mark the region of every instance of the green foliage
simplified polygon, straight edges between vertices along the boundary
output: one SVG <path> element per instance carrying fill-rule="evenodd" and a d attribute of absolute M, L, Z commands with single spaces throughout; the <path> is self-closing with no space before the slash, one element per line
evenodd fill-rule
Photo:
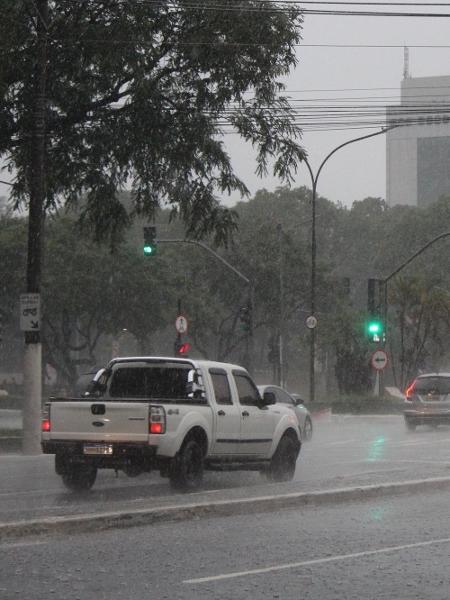
<path fill-rule="evenodd" d="M 75 378 L 77 353 L 94 365 L 111 357 L 111 341 L 125 328 L 139 352 L 171 353 L 176 333 L 173 325 L 179 299 L 190 324 L 186 340 L 193 344 L 193 355 L 241 363 L 246 351 L 246 333 L 240 329 L 239 310 L 247 304 L 249 288 L 243 280 L 203 249 L 190 244 L 159 244 L 156 259 L 149 260 L 142 256 L 142 221 L 132 225 L 125 242 L 112 255 L 105 246 L 94 244 L 68 217 L 48 218 L 43 294 L 45 356 L 69 382 Z M 367 298 L 367 277 L 385 277 L 426 242 L 446 229 L 450 210 L 450 199 L 444 199 L 428 210 L 411 207 L 386 208 L 380 199 L 366 199 L 348 209 L 318 198 L 318 228 L 319 232 L 317 280 L 317 367 L 327 378 L 318 376 L 318 397 L 329 398 L 335 393 L 365 397 L 373 385 L 373 372 L 368 363 L 375 347 L 364 336 Z M 277 351 L 270 362 L 268 355 L 283 326 L 285 366 L 289 389 L 305 392 L 308 387 L 309 333 L 305 325 L 310 299 L 310 192 L 305 188 L 294 189 L 280 188 L 273 193 L 259 191 L 251 201 L 235 206 L 241 225 L 232 246 L 222 256 L 255 284 L 253 363 L 267 380 L 267 370 L 276 374 Z M 450 356 L 450 258 L 447 251 L 450 241 L 443 240 L 416 259 L 389 283 L 389 311 L 386 329 L 389 364 L 385 371 L 387 384 L 393 382 L 401 388 L 420 370 L 449 369 Z M 0 222 L 0 273 L 9 329 L 17 322 L 17 297 L 23 287 L 26 221 L 6 216 Z M 170 211 L 162 211 L 157 217 L 158 239 L 184 237 L 179 223 L 170 223 Z M 284 294 L 280 299 L 280 274 L 282 273 Z M 349 291 L 344 277 L 351 279 Z M 127 207 L 128 197 L 120 198 Z"/>
<path fill-rule="evenodd" d="M 394 374 L 400 388 L 404 389 L 409 381 L 421 370 L 428 370 L 439 371 L 450 356 L 450 346 L 448 342 L 448 334 L 450 330 L 450 292 L 439 286 L 431 275 L 422 273 L 413 277 L 399 277 L 389 296 L 389 301 L 392 307 L 391 318 L 390 348 L 392 349 Z"/>
<path fill-rule="evenodd" d="M 273 3 L 248 0 L 230 0 L 227 10 L 210 6 L 208 0 L 200 0 L 193 5 L 182 2 L 147 2 L 50 0 L 47 39 L 47 148 L 46 171 L 47 209 L 66 202 L 81 211 L 81 222 L 93 229 L 96 238 L 116 241 L 136 213 L 152 219 L 161 204 L 171 207 L 173 215 L 183 218 L 189 238 L 211 236 L 217 244 L 226 244 L 236 227 L 235 213 L 220 206 L 217 196 L 234 192 L 247 194 L 246 184 L 235 175 L 220 135 L 225 131 L 237 133 L 256 147 L 258 172 L 265 174 L 273 158 L 275 175 L 290 182 L 304 153 L 297 141 L 300 133 L 288 102 L 281 94 L 283 86 L 278 80 L 296 65 L 295 45 L 300 41 L 302 20 L 299 6 L 284 7 L 283 11 L 269 10 Z M 8 168 L 15 173 L 13 196 L 17 204 L 26 203 L 29 195 L 30 133 L 33 120 L 34 74 L 36 48 L 35 4 L 5 0 L 0 4 L 0 156 L 7 161 Z M 132 204 L 128 212 L 121 202 L 119 191 L 132 182 Z"/>

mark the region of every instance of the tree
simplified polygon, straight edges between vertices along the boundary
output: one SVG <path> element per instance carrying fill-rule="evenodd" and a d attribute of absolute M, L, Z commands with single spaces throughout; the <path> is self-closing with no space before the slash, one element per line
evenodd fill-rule
<path fill-rule="evenodd" d="M 92 226 L 98 238 L 108 237 L 114 242 L 136 212 L 152 218 L 158 206 L 165 203 L 186 222 L 188 236 L 214 234 L 216 242 L 226 242 L 235 225 L 235 213 L 220 206 L 217 195 L 236 191 L 247 194 L 246 184 L 234 174 L 220 134 L 234 130 L 257 148 L 257 169 L 262 174 L 267 170 L 269 157 L 274 159 L 274 172 L 288 181 L 305 153 L 295 140 L 300 135 L 287 100 L 279 94 L 284 86 L 277 80 L 296 65 L 295 44 L 300 41 L 302 19 L 300 9 L 293 5 L 280 9 L 270 1 L 232 0 L 224 6 L 212 7 L 208 1 L 142 2 L 135 0 L 79 0 L 49 1 L 44 35 L 47 46 L 46 101 L 46 210 L 63 202 L 76 206 L 82 193 L 81 221 Z M 12 194 L 17 204 L 27 202 L 31 187 L 29 134 L 33 127 L 36 32 L 42 21 L 34 3 L 3 0 L 0 9 L 0 34 L 3 42 L 0 57 L 0 156 L 7 159 L 8 168 L 16 174 Z M 130 213 L 122 205 L 117 191 L 132 182 L 133 206 Z"/>
<path fill-rule="evenodd" d="M 399 278 L 395 284 L 390 295 L 390 301 L 394 308 L 390 324 L 390 347 L 393 357 L 392 365 L 396 384 L 403 390 L 409 381 L 421 370 L 427 369 L 437 371 L 446 366 L 446 362 L 450 347 L 448 340 L 448 333 L 450 329 L 450 294 L 434 284 L 432 278 L 425 275 L 406 278 Z"/>
<path fill-rule="evenodd" d="M 171 286 L 171 274 L 160 261 L 151 263 L 128 245 L 121 244 L 112 255 L 105 246 L 94 243 L 74 225 L 73 219 L 63 218 L 53 218 L 49 221 L 47 245 L 48 256 L 44 281 L 44 320 L 43 337 L 44 349 L 47 359 L 58 371 L 61 377 L 72 386 L 77 380 L 80 359 L 91 366 L 103 361 L 104 354 L 110 359 L 111 353 L 105 352 L 105 336 L 116 337 L 124 328 L 133 336 L 140 347 L 146 345 L 154 334 L 165 326 L 168 320 L 165 308 L 167 296 L 175 293 Z"/>

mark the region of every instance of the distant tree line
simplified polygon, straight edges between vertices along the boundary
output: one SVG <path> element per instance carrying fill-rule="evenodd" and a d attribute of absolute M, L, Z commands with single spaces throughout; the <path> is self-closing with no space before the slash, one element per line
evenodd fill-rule
<path fill-rule="evenodd" d="M 179 301 L 189 321 L 188 341 L 192 344 L 192 355 L 241 363 L 245 353 L 247 333 L 241 329 L 240 310 L 247 303 L 248 287 L 213 257 L 196 246 L 160 244 L 156 257 L 142 256 L 142 221 L 136 221 L 113 253 L 109 247 L 95 242 L 82 230 L 74 216 L 62 211 L 52 213 L 47 222 L 43 290 L 43 338 L 45 361 L 57 370 L 60 380 L 73 387 L 80 373 L 109 359 L 116 343 L 119 352 L 172 354 L 176 333 L 173 325 Z M 403 206 L 388 208 L 381 198 L 367 198 L 347 208 L 319 197 L 317 203 L 318 260 L 317 265 L 318 369 L 321 393 L 363 393 L 371 386 L 370 355 L 374 348 L 364 336 L 368 277 L 384 277 L 429 240 L 449 228 L 450 198 L 444 198 L 427 209 Z M 282 333 L 288 387 L 306 392 L 309 342 L 305 320 L 309 311 L 310 270 L 311 191 L 304 187 L 296 189 L 279 188 L 274 192 L 260 191 L 249 201 L 235 205 L 239 227 L 229 248 L 218 252 L 255 283 L 253 368 L 260 379 L 278 378 L 278 340 Z M 387 347 L 390 357 L 389 380 L 402 388 L 420 370 L 450 368 L 450 257 L 448 251 L 450 241 L 443 241 L 422 254 L 389 285 L 389 319 L 387 325 Z M 8 214 L 0 218 L 0 274 L 4 331 L 0 354 L 2 364 L 8 366 L 14 344 L 20 344 L 17 300 L 24 287 L 26 236 L 26 219 Z M 169 211 L 159 211 L 156 221 L 158 238 L 184 237 L 180 221 L 171 221 Z"/>

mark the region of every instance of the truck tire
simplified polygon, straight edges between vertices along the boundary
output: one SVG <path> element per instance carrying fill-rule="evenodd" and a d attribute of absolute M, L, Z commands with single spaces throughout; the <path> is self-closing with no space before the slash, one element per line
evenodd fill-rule
<path fill-rule="evenodd" d="M 92 487 L 95 482 L 97 474 L 97 467 L 90 465 L 82 465 L 76 464 L 74 465 L 67 465 L 63 474 L 62 475 L 62 480 L 65 487 L 72 491 L 86 491 L 92 488 Z"/>
<path fill-rule="evenodd" d="M 203 480 L 204 462 L 203 450 L 200 444 L 193 438 L 187 438 L 179 451 L 172 461 L 170 467 L 169 472 L 170 486 L 175 490 L 185 492 L 197 490 L 201 485 Z"/>
<path fill-rule="evenodd" d="M 293 436 L 285 434 L 281 439 L 275 452 L 271 460 L 269 468 L 267 473 L 268 479 L 274 482 L 280 482 L 291 481 L 294 477 L 299 449 L 300 444 L 293 439 Z"/>

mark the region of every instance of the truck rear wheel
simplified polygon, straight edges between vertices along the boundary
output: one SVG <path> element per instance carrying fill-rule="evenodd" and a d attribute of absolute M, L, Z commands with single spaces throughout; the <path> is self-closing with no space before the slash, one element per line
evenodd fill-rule
<path fill-rule="evenodd" d="M 169 476 L 171 488 L 175 490 L 185 492 L 197 490 L 203 482 L 204 463 L 203 450 L 201 446 L 195 439 L 191 438 L 186 440 L 170 465 Z"/>
<path fill-rule="evenodd" d="M 96 480 L 97 472 L 97 468 L 91 465 L 79 465 L 67 465 L 64 472 L 62 475 L 62 481 L 66 488 L 73 491 L 85 491 L 91 489 Z"/>
<path fill-rule="evenodd" d="M 271 460 L 268 472 L 268 477 L 270 481 L 278 482 L 291 481 L 294 477 L 299 449 L 299 444 L 289 435 L 284 435 L 281 439 L 275 452 Z"/>

